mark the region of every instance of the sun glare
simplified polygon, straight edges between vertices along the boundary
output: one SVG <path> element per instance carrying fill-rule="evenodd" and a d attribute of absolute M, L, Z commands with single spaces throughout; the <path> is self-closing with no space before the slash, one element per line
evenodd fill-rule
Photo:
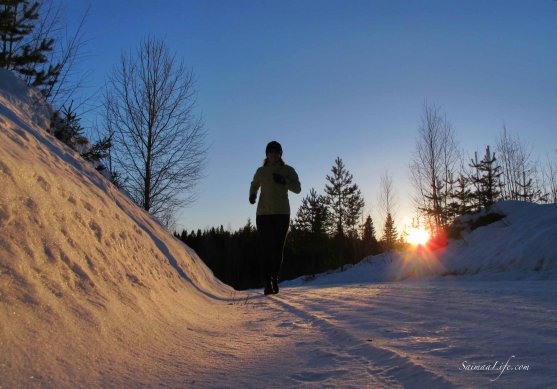
<path fill-rule="evenodd" d="M 408 231 L 407 242 L 413 245 L 425 245 L 428 241 L 430 238 L 430 233 L 427 231 L 423 229 L 414 228 L 410 228 Z"/>

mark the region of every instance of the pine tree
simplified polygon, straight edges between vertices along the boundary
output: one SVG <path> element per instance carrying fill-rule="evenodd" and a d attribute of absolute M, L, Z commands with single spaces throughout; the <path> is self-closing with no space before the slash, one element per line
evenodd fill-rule
<path fill-rule="evenodd" d="M 355 230 L 362 211 L 365 204 L 359 188 L 357 184 L 353 183 L 353 177 L 345 167 L 339 156 L 335 161 L 335 163 L 332 168 L 332 175 L 327 175 L 326 179 L 328 183 L 325 188 L 325 202 L 329 209 L 328 229 L 330 234 L 343 237 Z"/>
<path fill-rule="evenodd" d="M 347 199 L 347 207 L 346 230 L 349 236 L 355 241 L 358 237 L 357 228 L 359 224 L 358 222 L 361 218 L 362 213 L 365 203 L 362 195 L 360 189 L 356 189 Z M 357 188 L 356 184 L 353 185 Z"/>
<path fill-rule="evenodd" d="M 391 214 L 388 212 L 385 223 L 383 235 L 383 245 L 385 250 L 387 251 L 394 248 L 395 244 L 397 241 L 398 233 Z"/>
<path fill-rule="evenodd" d="M 47 37 L 34 35 L 39 16 L 39 1 L 31 2 L 27 0 L 0 0 L 0 68 L 12 70 L 19 74 L 25 80 L 27 84 L 36 87 L 47 95 L 57 81 L 62 68 L 60 63 L 53 64 L 49 62 L 47 54 L 53 51 L 54 39 Z"/>

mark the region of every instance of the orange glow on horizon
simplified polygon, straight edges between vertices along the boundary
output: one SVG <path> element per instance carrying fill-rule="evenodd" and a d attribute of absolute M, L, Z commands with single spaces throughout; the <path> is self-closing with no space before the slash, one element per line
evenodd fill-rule
<path fill-rule="evenodd" d="M 444 274 L 445 270 L 444 266 L 440 259 L 444 251 L 444 247 L 430 247 L 436 245 L 436 238 L 431 238 L 428 232 L 428 239 L 425 243 L 419 244 L 413 244 L 405 250 L 400 251 L 400 257 L 401 261 L 398 269 L 397 280 L 419 278 Z M 423 242 L 425 234 L 419 232 L 417 241 Z"/>

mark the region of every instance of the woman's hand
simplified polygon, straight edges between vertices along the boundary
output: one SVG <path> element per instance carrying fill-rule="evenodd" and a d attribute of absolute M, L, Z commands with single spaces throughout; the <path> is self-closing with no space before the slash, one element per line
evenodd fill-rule
<path fill-rule="evenodd" d="M 286 178 L 283 176 L 277 173 L 273 173 L 273 178 L 275 182 L 281 185 L 286 185 Z"/>

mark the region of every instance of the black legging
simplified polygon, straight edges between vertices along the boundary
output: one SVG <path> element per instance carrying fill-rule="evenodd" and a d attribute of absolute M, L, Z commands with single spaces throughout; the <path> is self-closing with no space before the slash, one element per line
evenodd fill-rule
<path fill-rule="evenodd" d="M 258 215 L 256 218 L 257 229 L 260 235 L 262 251 L 262 275 L 264 283 L 269 283 L 272 278 L 278 279 L 279 274 L 283 258 L 283 250 L 289 226 L 289 215 Z"/>

